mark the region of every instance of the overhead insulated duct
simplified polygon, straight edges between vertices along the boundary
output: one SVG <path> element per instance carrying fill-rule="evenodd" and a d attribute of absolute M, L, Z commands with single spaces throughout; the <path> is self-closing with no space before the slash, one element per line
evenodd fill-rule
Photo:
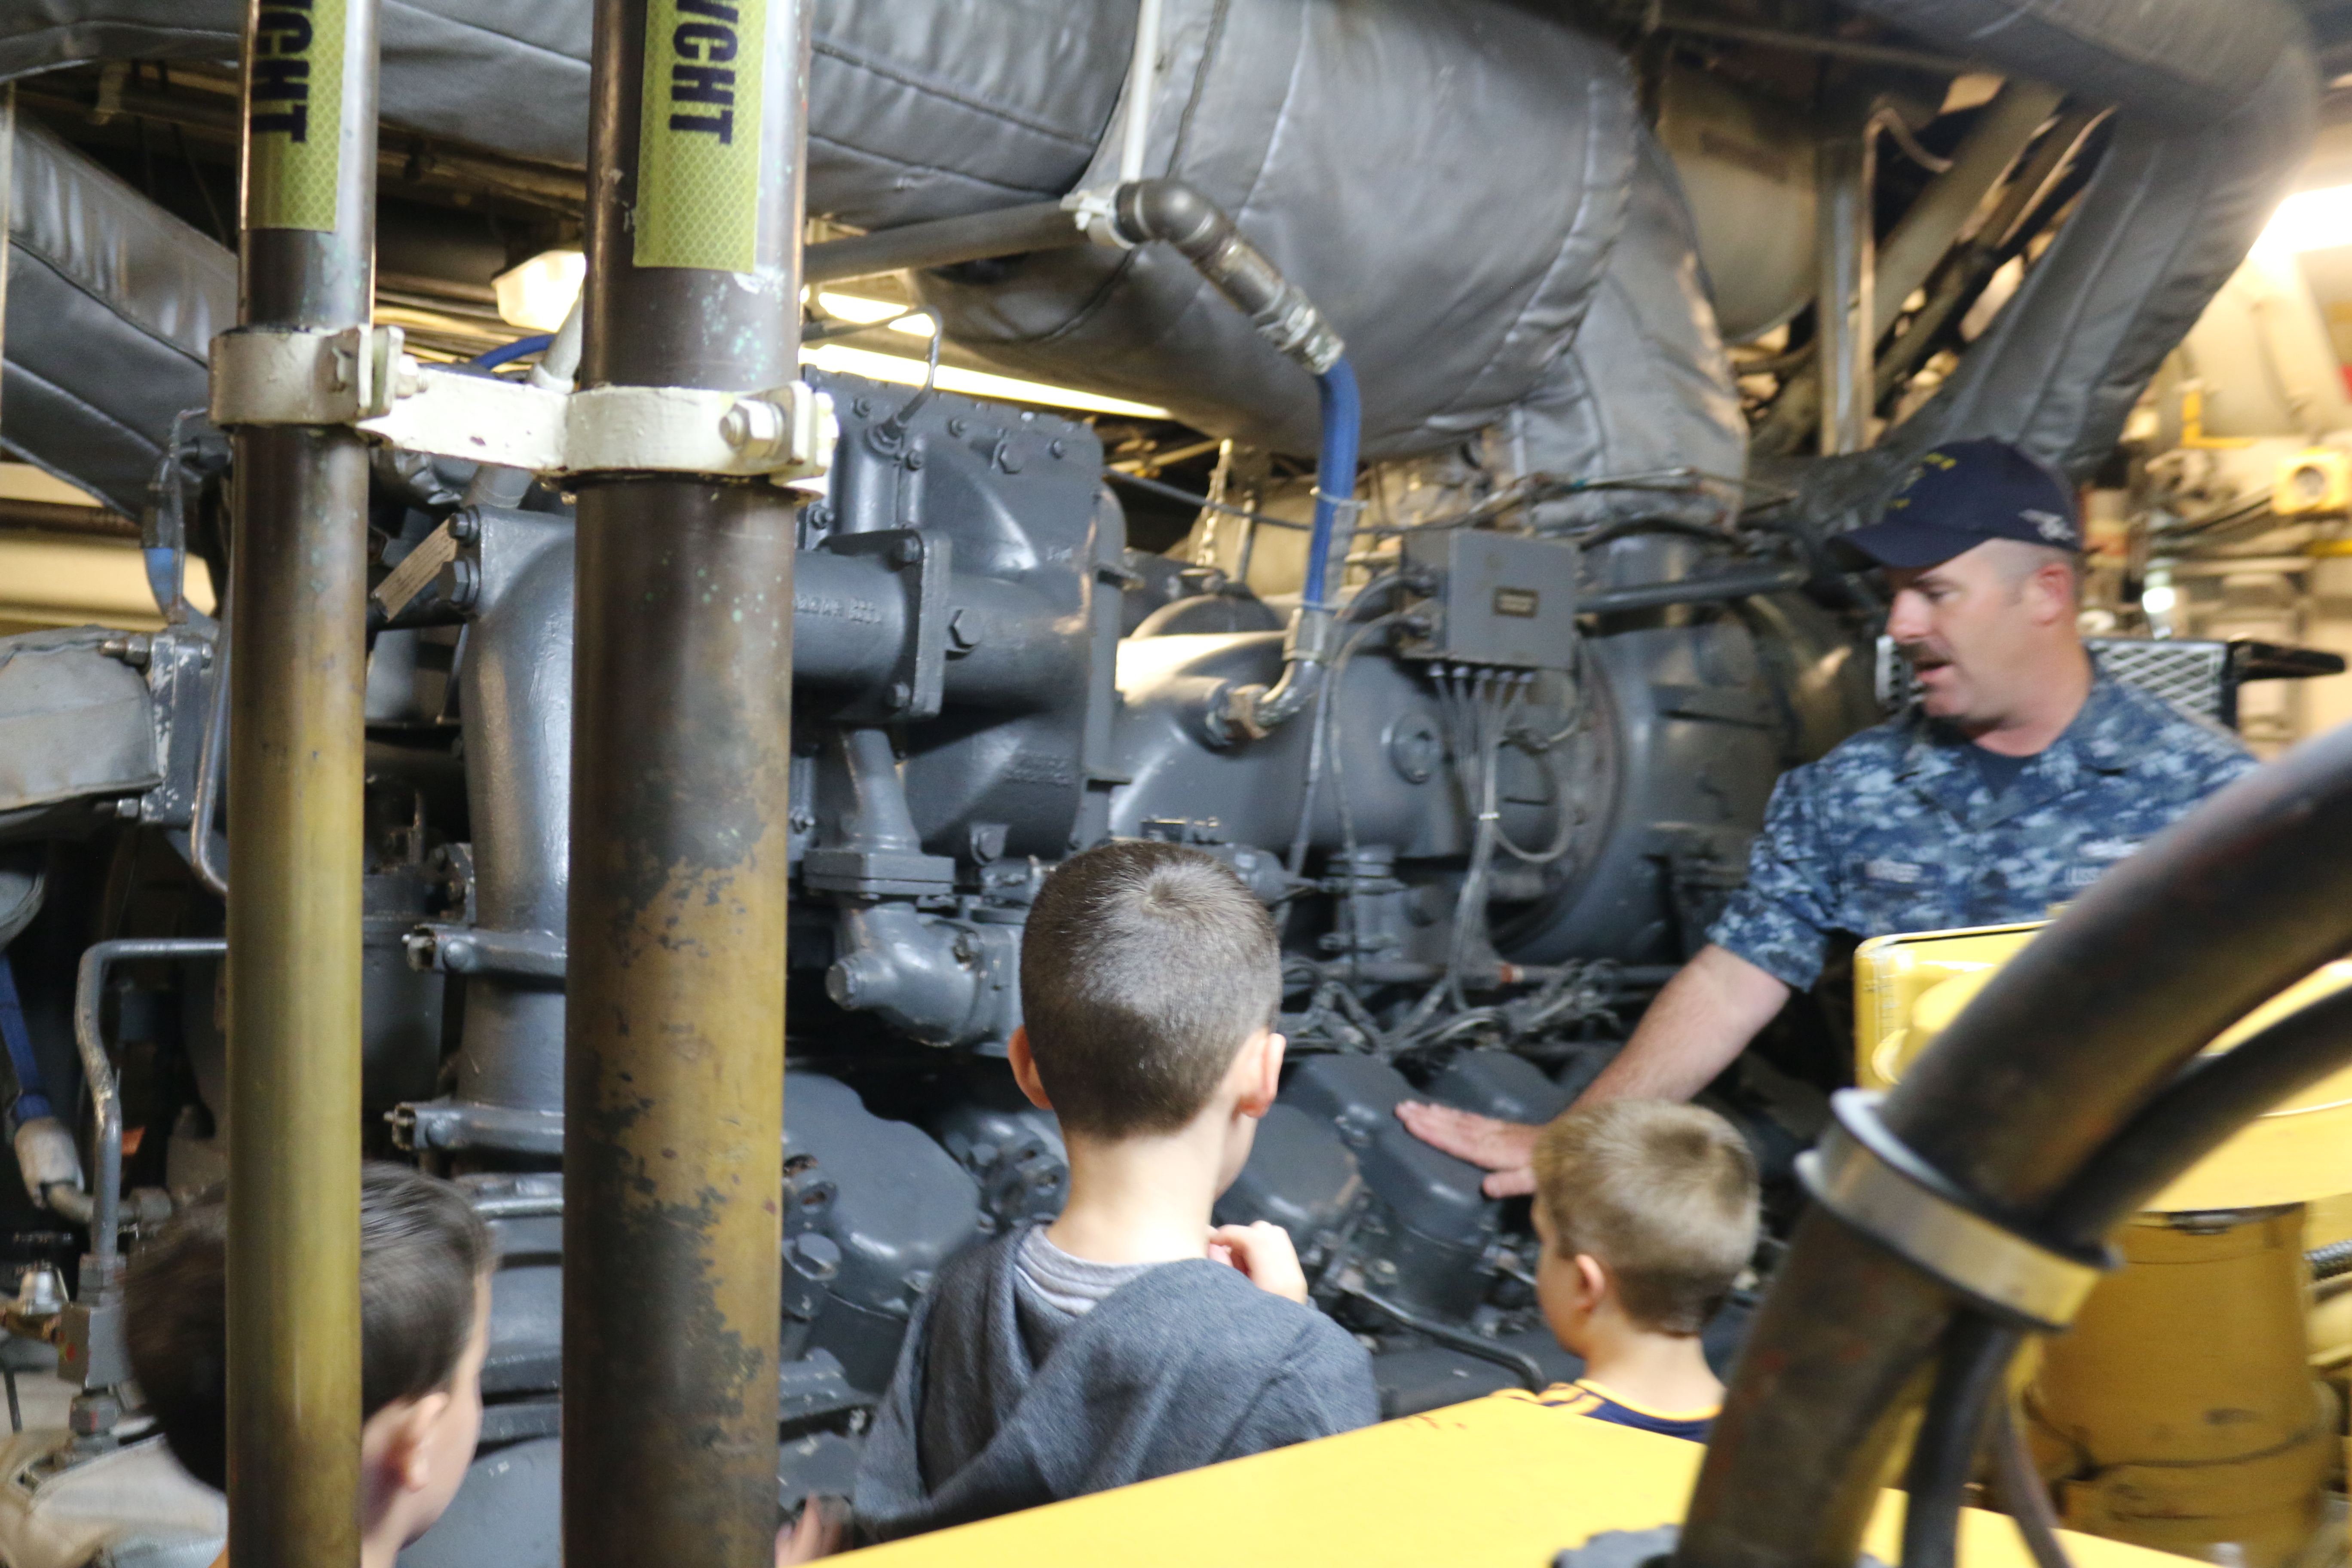
<path fill-rule="evenodd" d="M 20 123 L 13 163 L 6 300 L 5 384 L 0 384 L 0 447 L 97 494 L 128 515 L 138 516 L 175 415 L 206 402 L 206 343 L 236 321 L 237 278 L 236 258 L 43 130 Z"/>
<path fill-rule="evenodd" d="M 2315 122 L 2318 74 L 2304 21 L 2280 0 L 2217 6 L 2192 0 L 1860 0 L 1864 12 L 1991 65 L 2119 110 L 2114 137 L 2077 207 L 2024 282 L 1938 395 L 1899 429 L 1877 461 L 1838 465 L 1816 485 L 1832 508 L 1873 498 L 1896 461 L 1943 439 L 1989 436 L 2008 439 L 2079 476 L 2111 451 L 2126 415 L 2158 366 L 2241 263 L 2307 146 Z"/>
<path fill-rule="evenodd" d="M 1085 169 L 1117 100 L 1133 37 L 1132 5 L 1067 5 L 1059 0 L 992 0 L 983 9 L 932 0 L 911 5 L 818 0 L 811 71 L 810 185 L 812 210 L 862 227 L 882 227 L 1061 195 Z M 573 167 L 585 163 L 592 6 L 582 0 L 395 0 L 383 7 L 382 109 L 386 125 Z M 43 0 L 0 16 L 0 80 L 64 66 L 108 59 L 191 59 L 232 62 L 237 58 L 247 7 L 237 0 Z"/>
<path fill-rule="evenodd" d="M 1346 340 L 1364 389 L 1363 447 L 1368 458 L 1425 449 L 1473 435 L 1523 398 L 1576 332 L 1622 223 L 1640 126 L 1631 80 L 1615 49 L 1555 22 L 1486 0 L 1180 0 L 1168 5 L 1143 172 L 1182 178 L 1216 202 L 1321 309 Z M 920 289 L 959 342 L 1008 366 L 1163 405 L 1206 429 L 1283 450 L 1313 451 L 1316 403 L 1310 380 L 1234 318 L 1177 257 L 1092 248 L 1038 254 L 1005 267 L 923 276 Z M 1077 184 L 1116 183 L 1119 148 L 1108 142 Z"/>

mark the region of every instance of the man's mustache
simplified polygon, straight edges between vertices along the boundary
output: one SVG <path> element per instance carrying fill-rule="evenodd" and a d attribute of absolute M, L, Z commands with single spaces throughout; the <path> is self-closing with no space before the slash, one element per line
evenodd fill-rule
<path fill-rule="evenodd" d="M 1898 645 L 1897 650 L 1916 671 L 1924 671 L 1945 667 L 1952 662 L 1949 657 L 1926 644 L 1909 643 Z"/>

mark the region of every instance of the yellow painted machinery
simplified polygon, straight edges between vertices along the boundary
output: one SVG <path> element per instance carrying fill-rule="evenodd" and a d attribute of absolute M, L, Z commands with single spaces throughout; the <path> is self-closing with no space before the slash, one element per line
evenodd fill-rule
<path fill-rule="evenodd" d="M 2261 1568 L 2289 1562 L 2313 1536 L 2337 1459 L 2338 1398 L 2314 1376 L 2305 1247 L 2334 1226 L 2307 1226 L 2306 1205 L 2352 1189 L 2352 1071 L 2340 1072 L 2287 1099 L 2170 1184 L 2114 1239 L 2125 1265 L 2094 1289 L 2070 1331 L 2047 1342 L 2024 1389 L 2030 1439 L 2066 1521 L 2075 1528 L 2160 1549 Z M 2041 925 L 1875 938 L 1857 953 L 1857 1079 L 1865 1089 L 1888 1088 Z M 2321 997 L 2352 985 L 2352 962 L 2326 965 L 2223 1033 L 2205 1053 L 2215 1056 Z"/>
<path fill-rule="evenodd" d="M 1519 1399 L 1491 1397 L 1262 1455 L 887 1545 L 858 1553 L 876 1568 L 1118 1563 L 1119 1568 L 1192 1568 L 1203 1563 L 1287 1568 L 1445 1565 L 1449 1568 L 1535 1568 L 1601 1531 L 1649 1530 L 1681 1520 L 1704 1450 L 1696 1444 L 1570 1415 Z M 1960 1521 L 1960 1551 L 1967 1568 L 2025 1568 L 2031 1561 L 2009 1520 L 1971 1510 Z M 2074 1568 L 2158 1568 L 2159 1560 L 2114 1542 L 2070 1536 L 2066 1542 Z M 1892 1491 L 1880 1495 L 1864 1545 L 1881 1563 L 1895 1562 L 1903 1501 Z"/>

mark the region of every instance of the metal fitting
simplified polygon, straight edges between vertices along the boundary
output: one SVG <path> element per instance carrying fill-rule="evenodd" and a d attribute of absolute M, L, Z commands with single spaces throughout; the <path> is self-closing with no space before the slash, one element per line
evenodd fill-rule
<path fill-rule="evenodd" d="M 130 634 L 107 639 L 101 646 L 101 652 L 107 657 L 114 658 L 134 668 L 147 668 L 152 659 L 152 638 L 146 634 Z"/>

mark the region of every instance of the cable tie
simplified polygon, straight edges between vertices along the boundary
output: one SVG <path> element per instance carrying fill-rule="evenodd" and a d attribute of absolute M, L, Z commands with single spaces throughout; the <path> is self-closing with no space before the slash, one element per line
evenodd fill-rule
<path fill-rule="evenodd" d="M 1318 486 L 1312 491 L 1313 498 L 1319 503 L 1328 504 L 1336 509 L 1352 513 L 1360 512 L 1370 506 L 1370 500 L 1332 496 Z"/>

